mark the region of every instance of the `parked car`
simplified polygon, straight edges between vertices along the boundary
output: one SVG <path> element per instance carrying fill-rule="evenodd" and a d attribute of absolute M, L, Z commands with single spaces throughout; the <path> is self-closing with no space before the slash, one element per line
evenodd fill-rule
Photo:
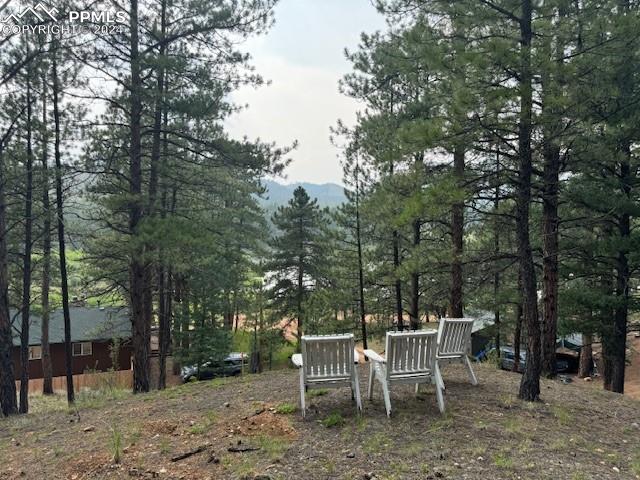
<path fill-rule="evenodd" d="M 242 373 L 243 365 L 247 363 L 246 354 L 239 352 L 232 352 L 222 361 L 208 361 L 201 364 L 199 370 L 197 365 L 186 366 L 181 369 L 181 378 L 184 383 L 194 380 L 209 380 L 217 377 L 234 376 Z"/>
<path fill-rule="evenodd" d="M 513 371 L 515 363 L 515 352 L 513 348 L 507 346 L 503 346 L 499 349 L 501 350 L 499 367 L 504 370 Z M 517 371 L 521 373 L 524 371 L 524 367 L 526 362 L 526 351 L 520 350 L 520 358 Z"/>
<path fill-rule="evenodd" d="M 515 363 L 515 353 L 513 347 L 509 346 L 500 346 L 500 356 L 499 365 L 501 369 L 505 370 L 512 371 Z M 569 363 L 566 359 L 558 358 L 556 361 L 556 371 L 559 373 L 563 373 L 569 371 Z M 526 362 L 526 350 L 521 348 L 520 355 L 520 359 L 517 371 L 523 373 Z M 483 353 L 479 359 L 482 360 L 493 357 L 496 351 L 495 347 Z"/>

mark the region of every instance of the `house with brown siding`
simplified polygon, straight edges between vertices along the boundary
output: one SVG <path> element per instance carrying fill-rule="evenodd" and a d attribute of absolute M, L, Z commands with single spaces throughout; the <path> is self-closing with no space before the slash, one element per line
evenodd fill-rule
<path fill-rule="evenodd" d="M 70 309 L 72 351 L 72 367 L 74 376 L 89 371 L 127 370 L 131 368 L 132 349 L 131 344 L 131 326 L 126 308 L 100 307 L 74 306 Z M 49 334 L 53 373 L 54 377 L 66 375 L 64 335 L 64 321 L 62 309 L 50 313 L 50 323 Z M 42 378 L 41 318 L 37 315 L 31 314 L 29 334 L 29 378 L 34 379 Z M 19 379 L 21 368 L 20 357 L 19 312 L 11 311 L 11 317 L 16 318 L 13 336 L 13 349 L 12 353 L 16 378 Z M 113 352 L 114 347 L 118 349 L 117 353 Z M 113 358 L 118 359 L 114 365 Z"/>

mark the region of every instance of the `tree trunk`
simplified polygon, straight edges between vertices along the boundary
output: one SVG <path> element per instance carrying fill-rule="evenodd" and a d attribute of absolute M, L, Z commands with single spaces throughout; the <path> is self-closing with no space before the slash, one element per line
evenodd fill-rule
<path fill-rule="evenodd" d="M 172 345 L 176 346 L 172 348 L 172 371 L 174 376 L 180 374 L 181 368 L 180 363 L 176 357 L 175 350 L 176 347 L 179 347 L 179 340 L 183 334 L 182 330 L 182 326 L 180 322 L 175 321 L 172 327 Z M 175 344 L 173 342 L 177 342 Z"/>
<path fill-rule="evenodd" d="M 625 305 L 620 305 L 614 309 L 614 314 L 613 335 L 610 342 L 609 356 L 610 374 L 610 390 L 619 393 L 624 393 L 624 386 L 626 362 L 626 338 L 628 309 L 627 300 L 621 300 Z M 626 255 L 620 254 L 617 260 L 616 273 L 616 297 L 623 298 L 629 294 L 624 291 L 628 289 L 628 276 L 629 270 Z"/>
<path fill-rule="evenodd" d="M 23 263 L 22 303 L 21 308 L 21 344 L 20 353 L 21 365 L 19 413 L 28 414 L 29 374 L 29 339 L 31 292 L 31 280 L 32 274 L 31 269 L 33 217 L 32 213 L 33 187 L 33 157 L 32 134 L 32 101 L 30 76 L 27 72 L 26 96 L 27 106 L 26 130 L 27 142 L 25 200 L 25 208 L 24 212 L 25 228 Z"/>
<path fill-rule="evenodd" d="M 239 325 L 240 318 L 239 305 L 237 296 L 238 294 L 236 289 L 234 292 L 234 332 L 237 332 Z"/>
<path fill-rule="evenodd" d="M 66 257 L 63 202 L 62 167 L 60 147 L 61 137 L 61 132 L 59 102 L 59 82 L 57 68 L 57 46 L 53 49 L 52 64 L 53 89 L 52 93 L 53 101 L 54 125 L 55 138 L 54 142 L 55 176 L 56 204 L 57 227 L 61 281 L 61 290 L 64 324 L 65 352 L 67 399 L 69 404 L 74 404 L 75 396 L 73 380 L 71 330 L 71 324 L 69 308 L 69 296 Z"/>
<path fill-rule="evenodd" d="M 159 329 L 158 335 L 159 349 L 159 366 L 158 389 L 163 390 L 166 386 L 166 362 L 169 346 L 169 325 L 167 321 L 168 317 L 166 309 L 167 307 L 167 298 L 170 297 L 165 288 L 165 269 L 160 265 L 158 275 L 158 307 Z"/>
<path fill-rule="evenodd" d="M 159 289 L 159 321 L 160 375 L 158 386 L 159 389 L 164 389 L 166 385 L 166 359 L 171 349 L 172 337 L 173 281 L 172 271 L 170 267 L 164 267 L 167 263 L 164 250 L 160 247 L 159 256 L 160 265 L 158 273 Z M 164 127 L 162 165 L 166 168 L 168 158 L 167 127 L 168 119 L 166 109 L 163 113 L 163 123 Z M 161 216 L 164 222 L 168 213 L 168 185 L 163 181 L 161 208 Z M 176 195 L 172 196 L 171 213 L 175 212 Z M 173 362 L 174 368 L 174 375 L 180 372 L 176 367 L 177 363 L 174 356 Z"/>
<path fill-rule="evenodd" d="M 159 255 L 161 264 L 158 270 L 159 324 L 159 370 L 158 389 L 164 389 L 166 386 L 166 362 L 171 346 L 172 328 L 171 330 L 172 308 L 172 288 L 172 274 L 171 269 L 167 270 L 164 266 L 165 261 L 163 249 L 159 249 Z M 167 207 L 166 186 L 163 191 L 162 208 L 162 218 L 165 219 Z"/>
<path fill-rule="evenodd" d="M 514 364 L 512 368 L 512 372 L 516 372 L 520 371 L 521 344 L 523 313 L 522 295 L 521 290 L 522 290 L 520 278 L 519 277 L 518 284 L 518 288 L 520 292 L 520 299 L 517 306 L 516 311 L 516 322 L 514 332 L 513 348 L 514 350 Z"/>
<path fill-rule="evenodd" d="M 301 256 L 299 260 L 297 282 L 297 343 L 296 351 L 300 352 L 301 346 L 301 342 L 303 323 L 302 309 L 303 285 L 304 272 L 303 265 L 303 260 Z"/>
<path fill-rule="evenodd" d="M 394 283 L 395 293 L 395 306 L 397 322 L 397 328 L 400 332 L 404 330 L 401 285 L 401 281 L 397 277 Z M 394 270 L 394 277 L 396 272 L 400 265 L 399 240 L 399 236 L 397 230 L 393 230 L 392 235 L 393 260 Z M 389 168 L 389 174 L 391 178 L 394 173 L 394 165 L 391 161 Z"/>
<path fill-rule="evenodd" d="M 410 328 L 412 330 L 418 330 L 420 327 L 420 323 L 419 300 L 420 296 L 419 285 L 419 280 L 420 274 L 416 272 L 412 272 L 410 276 L 410 299 L 409 306 Z"/>
<path fill-rule="evenodd" d="M 169 305 L 168 311 L 170 326 L 170 332 L 169 347 L 172 352 L 173 375 L 179 375 L 181 367 L 175 356 L 174 346 L 179 346 L 178 343 L 182 330 L 182 326 L 181 322 L 174 321 L 173 309 L 174 305 L 178 298 L 176 294 L 178 289 L 179 281 L 171 267 L 169 266 L 167 294 L 172 297 L 168 299 Z M 162 156 L 163 160 L 163 164 L 166 168 L 169 160 L 168 137 L 168 113 L 166 107 L 163 112 L 163 152 Z M 177 189 L 174 182 L 171 188 L 172 195 L 171 198 L 171 205 L 168 214 L 173 215 L 175 214 L 177 203 Z M 169 195 L 169 187 L 165 183 L 165 194 Z"/>
<path fill-rule="evenodd" d="M 231 296 L 231 290 L 227 290 L 225 294 L 225 305 L 224 320 L 224 324 L 225 328 L 231 331 L 233 328 L 233 310 Z"/>
<path fill-rule="evenodd" d="M 163 382 L 158 381 L 158 388 L 165 388 L 166 384 L 167 368 L 167 358 L 171 349 L 171 322 L 173 305 L 171 292 L 172 288 L 172 279 L 171 270 L 162 272 L 163 279 L 160 282 L 160 287 L 165 291 L 160 297 L 160 336 L 158 340 L 160 349 L 160 379 Z"/>
<path fill-rule="evenodd" d="M 397 327 L 400 332 L 404 330 L 403 314 L 402 301 L 401 286 L 401 282 L 399 278 L 396 278 L 394 286 L 395 286 L 395 299 L 396 307 Z M 394 269 L 397 270 L 400 264 L 399 253 L 399 242 L 398 233 L 395 229 L 392 234 L 393 242 L 393 253 Z"/>
<path fill-rule="evenodd" d="M 14 368 L 12 357 L 12 330 L 9 312 L 8 283 L 9 284 L 7 252 L 7 242 L 5 189 L 4 160 L 3 156 L 5 141 L 10 133 L 10 129 L 0 141 L 0 405 L 3 416 L 7 416 L 17 413 L 18 408 L 17 404 Z"/>
<path fill-rule="evenodd" d="M 152 144 L 150 162 L 149 193 L 149 214 L 153 215 L 156 210 L 157 193 L 159 181 L 159 169 L 161 158 L 161 141 L 162 137 L 161 133 L 164 105 L 164 95 L 165 73 L 164 66 L 166 47 L 164 40 L 166 31 L 166 16 L 167 4 L 166 0 L 161 0 L 160 38 L 161 44 L 159 51 L 159 65 L 157 73 L 156 82 Z"/>
<path fill-rule="evenodd" d="M 592 372 L 593 360 L 592 348 L 593 338 L 592 334 L 583 334 L 582 339 L 583 345 L 580 352 L 578 378 L 585 378 L 590 376 Z"/>
<path fill-rule="evenodd" d="M 542 96 L 543 102 L 542 109 L 544 122 L 543 133 L 543 181 L 542 192 L 543 210 L 542 214 L 543 270 L 543 302 L 542 371 L 550 379 L 556 375 L 556 346 L 558 311 L 558 269 L 559 225 L 558 208 L 560 163 L 560 135 L 562 127 L 562 115 L 553 104 L 562 93 L 561 78 L 543 68 L 542 83 Z M 560 36 L 552 36 L 543 40 L 543 50 L 551 58 L 561 57 L 560 53 L 563 47 Z"/>
<path fill-rule="evenodd" d="M 615 266 L 615 290 L 616 302 L 614 310 L 613 335 L 609 342 L 610 366 L 610 388 L 613 392 L 624 393 L 626 357 L 627 324 L 630 295 L 629 284 L 631 273 L 628 256 L 630 252 L 631 238 L 631 218 L 628 205 L 634 204 L 634 196 L 631 189 L 636 179 L 636 167 L 632 168 L 632 140 L 623 123 L 622 127 L 623 135 L 619 140 L 618 152 L 620 159 L 618 179 L 623 197 L 622 210 L 616 215 L 618 234 L 619 238 L 615 239 L 619 244 Z M 633 84 L 629 79 L 633 78 L 634 72 L 633 53 L 625 52 L 616 77 L 622 102 L 629 103 L 634 99 Z M 631 2 L 627 0 L 620 0 L 619 5 L 623 16 L 631 15 Z"/>
<path fill-rule="evenodd" d="M 544 294 L 543 301 L 544 315 L 543 328 L 543 354 L 542 369 L 548 378 L 556 375 L 556 347 L 558 308 L 558 227 L 559 223 L 558 212 L 558 191 L 560 164 L 560 149 L 545 139 L 544 158 L 543 215 L 543 290 Z"/>
<path fill-rule="evenodd" d="M 452 207 L 451 225 L 452 239 L 451 289 L 450 298 L 450 316 L 453 318 L 463 318 L 463 281 L 462 262 L 463 246 L 464 224 L 464 202 L 455 202 Z M 453 172 L 458 188 L 463 188 L 465 163 L 465 154 L 464 147 L 458 143 L 455 148 L 453 157 Z"/>
<path fill-rule="evenodd" d="M 49 298 L 51 267 L 51 210 L 49 192 L 48 149 L 47 121 L 46 78 L 43 74 L 42 83 L 42 130 L 42 179 L 43 185 L 42 189 L 43 219 L 43 245 L 41 297 L 42 314 L 41 323 L 41 359 L 43 375 L 43 395 L 53 395 L 52 376 L 52 366 L 49 339 L 49 323 L 50 311 Z"/>
<path fill-rule="evenodd" d="M 410 280 L 410 303 L 409 307 L 410 323 L 410 328 L 413 330 L 417 330 L 420 326 L 420 318 L 419 309 L 420 299 L 419 282 L 420 276 L 419 272 L 415 271 L 411 273 Z M 415 219 L 412 226 L 413 234 L 413 240 L 414 254 L 420 244 L 421 238 L 421 219 Z"/>
<path fill-rule="evenodd" d="M 358 277 L 360 317 L 360 323 L 363 345 L 363 349 L 368 349 L 367 334 L 366 315 L 364 291 L 364 274 L 361 229 L 360 206 L 360 190 L 359 165 L 357 162 L 356 169 L 355 187 L 356 185 L 355 198 L 356 232 L 357 253 L 358 257 Z"/>
<path fill-rule="evenodd" d="M 253 374 L 261 373 L 262 369 L 260 348 L 258 336 L 258 323 L 257 320 L 254 326 L 253 339 L 252 349 L 250 359 L 250 372 Z"/>
<path fill-rule="evenodd" d="M 264 324 L 263 292 L 263 285 L 261 281 L 258 296 L 259 308 L 258 317 L 254 326 L 254 335 L 252 352 L 250 362 L 250 369 L 251 373 L 261 373 L 263 369 L 262 364 L 262 347 L 258 331 L 262 332 Z"/>
<path fill-rule="evenodd" d="M 523 320 L 527 330 L 527 359 L 519 390 L 519 398 L 529 401 L 539 400 L 540 388 L 541 354 L 541 335 L 538 314 L 536 279 L 529 233 L 529 210 L 531 199 L 531 187 L 533 170 L 531 145 L 532 125 L 532 82 L 531 59 L 532 21 L 532 0 L 522 0 L 522 17 L 520 23 L 521 42 L 520 101 L 520 114 L 518 138 L 519 163 L 518 182 L 516 190 L 517 200 L 517 241 L 520 270 L 522 278 L 523 310 Z"/>
<path fill-rule="evenodd" d="M 494 275 L 494 307 L 495 347 L 498 358 L 501 358 L 501 329 L 500 306 L 500 301 L 499 297 L 501 277 L 497 263 Z M 496 154 L 496 184 L 494 198 L 494 246 L 494 255 L 497 260 L 500 253 L 500 243 L 499 220 L 498 214 L 500 203 L 500 155 L 498 151 Z"/>
<path fill-rule="evenodd" d="M 173 277 L 171 268 L 164 266 L 166 261 L 162 247 L 159 251 L 160 266 L 158 270 L 159 294 L 159 358 L 160 362 L 158 388 L 163 390 L 166 386 L 166 361 L 171 349 L 172 336 L 173 282 Z M 162 220 L 166 219 L 168 207 L 167 190 L 167 186 L 165 183 L 163 187 L 161 206 L 162 210 L 161 214 Z M 164 163 L 166 164 L 167 151 L 166 146 L 166 142 L 164 142 Z M 171 213 L 175 208 L 175 195 L 172 199 Z"/>
<path fill-rule="evenodd" d="M 626 125 L 614 125 L 622 132 L 622 137 L 618 139 L 617 157 L 622 158 L 616 168 L 620 170 L 614 177 L 619 184 L 623 197 L 621 208 L 610 217 L 615 221 L 615 227 L 604 228 L 610 241 L 619 246 L 615 257 L 614 270 L 615 278 L 611 278 L 612 292 L 615 297 L 612 319 L 602 315 L 602 348 L 604 368 L 604 388 L 619 393 L 624 393 L 627 323 L 628 317 L 630 268 L 628 259 L 631 231 L 631 220 L 628 205 L 633 204 L 632 187 L 635 177 L 631 167 L 631 141 L 626 130 Z M 634 64 L 628 54 L 621 59 L 620 67 L 616 73 L 617 85 L 620 97 L 619 103 L 628 103 L 633 97 L 632 84 L 628 79 L 632 77 Z M 619 5 L 621 14 L 626 16 L 631 8 L 629 0 L 620 0 Z"/>
<path fill-rule="evenodd" d="M 614 310 L 610 303 L 606 303 L 599 311 L 600 332 L 602 343 L 602 355 L 603 369 L 602 373 L 603 381 L 603 388 L 606 390 L 611 390 L 612 376 L 612 371 L 611 360 L 613 356 L 612 352 L 614 349 L 612 339 L 614 337 L 612 321 L 614 317 Z M 603 272 L 600 280 L 601 292 L 604 297 L 613 297 L 614 293 L 614 284 L 613 271 L 608 269 Z M 607 223 L 604 229 L 603 237 L 606 238 L 612 236 L 612 227 Z"/>
<path fill-rule="evenodd" d="M 191 323 L 190 314 L 189 293 L 186 286 L 186 282 L 184 278 L 181 278 L 181 316 L 182 324 L 181 328 L 182 332 L 181 343 L 181 349 L 186 352 L 190 347 L 190 325 Z"/>
<path fill-rule="evenodd" d="M 619 215 L 618 228 L 622 246 L 617 255 L 615 268 L 616 272 L 616 280 L 615 293 L 617 301 L 614 311 L 613 337 L 611 343 L 610 355 L 611 375 L 611 391 L 624 394 L 624 387 L 626 360 L 626 347 L 630 270 L 628 256 L 628 246 L 631 233 L 631 221 L 629 212 L 625 211 Z M 631 154 L 630 143 L 626 143 L 622 149 L 625 159 L 620 166 L 620 176 L 623 191 L 628 202 L 632 202 L 630 197 L 631 191 L 631 175 L 630 158 Z"/>
<path fill-rule="evenodd" d="M 130 0 L 130 59 L 131 65 L 130 108 L 130 146 L 129 150 L 130 164 L 130 176 L 129 230 L 134 240 L 138 235 L 138 227 L 143 217 L 142 200 L 142 153 L 141 149 L 142 91 L 143 87 L 140 62 L 138 32 L 138 0 Z M 129 277 L 130 311 L 132 326 L 132 340 L 134 360 L 133 385 L 133 393 L 148 392 L 150 387 L 149 374 L 150 320 L 148 313 L 148 285 L 149 277 L 143 257 L 144 248 L 140 248 L 131 255 L 129 263 Z"/>

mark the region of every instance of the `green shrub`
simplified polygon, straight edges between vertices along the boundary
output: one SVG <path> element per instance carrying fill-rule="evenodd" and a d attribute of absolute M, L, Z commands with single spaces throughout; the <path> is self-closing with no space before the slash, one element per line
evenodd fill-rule
<path fill-rule="evenodd" d="M 308 398 L 312 398 L 325 395 L 329 392 L 328 391 L 327 389 L 311 389 L 306 392 L 307 399 Z"/>
<path fill-rule="evenodd" d="M 114 425 L 111 427 L 110 444 L 109 446 L 112 457 L 112 461 L 118 465 L 121 461 L 123 452 L 122 449 L 122 439 L 123 439 L 121 431 L 119 430 L 117 426 Z"/>
<path fill-rule="evenodd" d="M 513 467 L 513 460 L 503 453 L 498 453 L 493 457 L 494 463 L 497 467 L 502 468 L 509 469 Z"/>
<path fill-rule="evenodd" d="M 327 428 L 339 427 L 344 425 L 345 421 L 341 414 L 337 412 L 334 412 L 321 421 L 321 424 Z"/>
<path fill-rule="evenodd" d="M 276 406 L 275 411 L 276 413 L 281 414 L 290 414 L 294 413 L 297 409 L 296 405 L 289 403 L 283 403 Z"/>

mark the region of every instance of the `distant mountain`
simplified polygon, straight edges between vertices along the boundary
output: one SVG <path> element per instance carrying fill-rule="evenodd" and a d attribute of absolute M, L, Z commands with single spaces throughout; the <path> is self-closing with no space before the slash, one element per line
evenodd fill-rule
<path fill-rule="evenodd" d="M 305 182 L 287 184 L 283 184 L 270 180 L 265 180 L 264 184 L 268 191 L 261 200 L 264 206 L 277 206 L 286 204 L 293 196 L 293 192 L 298 186 L 302 186 L 307 192 L 311 198 L 317 198 L 318 204 L 322 207 L 335 207 L 345 202 L 346 199 L 343 187 L 337 184 L 331 183 L 317 184 Z"/>

